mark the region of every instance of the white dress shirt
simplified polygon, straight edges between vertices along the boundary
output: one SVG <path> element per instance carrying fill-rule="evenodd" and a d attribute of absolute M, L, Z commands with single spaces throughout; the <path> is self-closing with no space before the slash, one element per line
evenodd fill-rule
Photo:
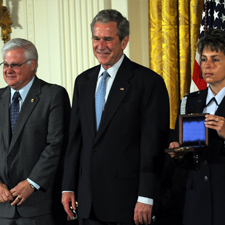
<path fill-rule="evenodd" d="M 212 115 L 214 115 L 218 107 L 223 99 L 225 95 L 225 87 L 222 89 L 220 91 L 216 96 L 214 95 L 210 87 L 208 87 L 208 91 L 206 99 L 206 106 L 203 110 L 203 113 L 208 113 Z M 215 98 L 216 100 L 216 102 L 215 101 L 211 101 L 212 98 Z M 217 102 L 217 104 L 215 103 Z"/>

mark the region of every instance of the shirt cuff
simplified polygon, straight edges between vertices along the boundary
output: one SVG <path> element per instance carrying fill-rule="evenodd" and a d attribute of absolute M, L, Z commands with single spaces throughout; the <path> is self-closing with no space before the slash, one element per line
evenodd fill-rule
<path fill-rule="evenodd" d="M 138 195 L 138 199 L 137 202 L 144 203 L 144 204 L 153 205 L 154 202 L 153 199 L 145 197 L 139 196 Z"/>
<path fill-rule="evenodd" d="M 30 184 L 32 184 L 38 191 L 40 188 L 40 186 L 28 178 L 27 179 Z"/>

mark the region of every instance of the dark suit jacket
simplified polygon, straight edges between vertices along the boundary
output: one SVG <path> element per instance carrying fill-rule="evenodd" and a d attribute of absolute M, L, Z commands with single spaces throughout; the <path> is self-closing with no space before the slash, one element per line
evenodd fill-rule
<path fill-rule="evenodd" d="M 189 169 L 189 173 L 187 181 L 186 189 L 186 195 L 184 215 L 184 225 L 223 225 L 225 221 L 225 215 L 224 211 L 225 205 L 225 156 L 224 140 L 220 138 L 215 130 L 209 129 L 209 149 L 199 152 L 199 158 L 200 158 L 198 170 L 194 170 L 192 166 L 192 153 L 185 156 L 189 163 L 186 168 Z M 207 94 L 207 88 L 206 90 L 195 92 L 188 95 L 186 109 L 186 114 L 193 113 L 201 113 L 205 105 L 206 98 Z M 215 114 L 219 116 L 225 117 L 225 98 L 224 98 L 218 108 Z"/>
<path fill-rule="evenodd" d="M 57 168 L 60 154 L 62 147 L 66 123 L 64 123 L 70 112 L 70 105 L 68 96 L 65 89 L 57 85 L 49 84 L 35 77 L 34 82 L 27 95 L 20 112 L 11 141 L 10 140 L 11 133 L 10 128 L 9 108 L 10 102 L 10 87 L 0 89 L 0 165 L 0 181 L 8 186 L 9 190 L 14 187 L 20 182 L 28 178 L 41 186 L 41 190 L 33 193 L 22 205 L 17 207 L 18 213 L 23 217 L 31 217 L 40 215 L 50 213 L 51 209 L 52 195 L 52 186 Z M 0 203 L 0 217 L 13 218 L 15 211 L 15 206 L 10 206 L 10 203 Z"/>
<path fill-rule="evenodd" d="M 155 199 L 158 197 L 159 185 L 159 175 L 162 163 L 163 150 L 167 143 L 166 139 L 168 135 L 169 119 L 169 104 L 167 91 L 163 79 L 158 75 L 149 69 L 132 62 L 125 56 L 121 66 L 118 71 L 111 89 L 107 100 L 98 132 L 96 134 L 95 103 L 95 93 L 97 78 L 100 66 L 93 67 L 78 76 L 75 82 L 71 120 L 69 144 L 66 157 L 63 186 L 63 190 L 74 190 L 77 194 L 79 205 L 79 216 L 82 218 L 88 218 L 92 205 L 97 218 L 103 221 L 120 222 L 124 222 L 133 220 L 134 210 L 138 195 Z"/>

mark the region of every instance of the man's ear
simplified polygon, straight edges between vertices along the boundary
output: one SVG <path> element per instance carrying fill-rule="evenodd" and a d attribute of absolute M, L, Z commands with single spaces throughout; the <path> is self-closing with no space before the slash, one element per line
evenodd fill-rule
<path fill-rule="evenodd" d="M 31 69 L 34 70 L 35 70 L 36 64 L 37 64 L 37 60 L 36 59 L 32 59 L 31 62 Z"/>
<path fill-rule="evenodd" d="M 129 41 L 129 35 L 127 35 L 127 37 L 126 35 L 122 41 L 122 45 L 121 46 L 123 50 L 125 49 Z"/>

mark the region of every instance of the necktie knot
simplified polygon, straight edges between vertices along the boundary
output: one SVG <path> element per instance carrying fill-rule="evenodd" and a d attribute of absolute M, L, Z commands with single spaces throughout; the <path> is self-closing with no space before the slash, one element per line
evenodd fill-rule
<path fill-rule="evenodd" d="M 105 80 L 108 76 L 109 75 L 107 71 L 104 71 L 102 76 L 102 80 L 103 78 Z"/>
<path fill-rule="evenodd" d="M 20 97 L 20 95 L 18 91 L 14 93 L 13 98 L 12 97 L 13 102 L 18 102 Z"/>

